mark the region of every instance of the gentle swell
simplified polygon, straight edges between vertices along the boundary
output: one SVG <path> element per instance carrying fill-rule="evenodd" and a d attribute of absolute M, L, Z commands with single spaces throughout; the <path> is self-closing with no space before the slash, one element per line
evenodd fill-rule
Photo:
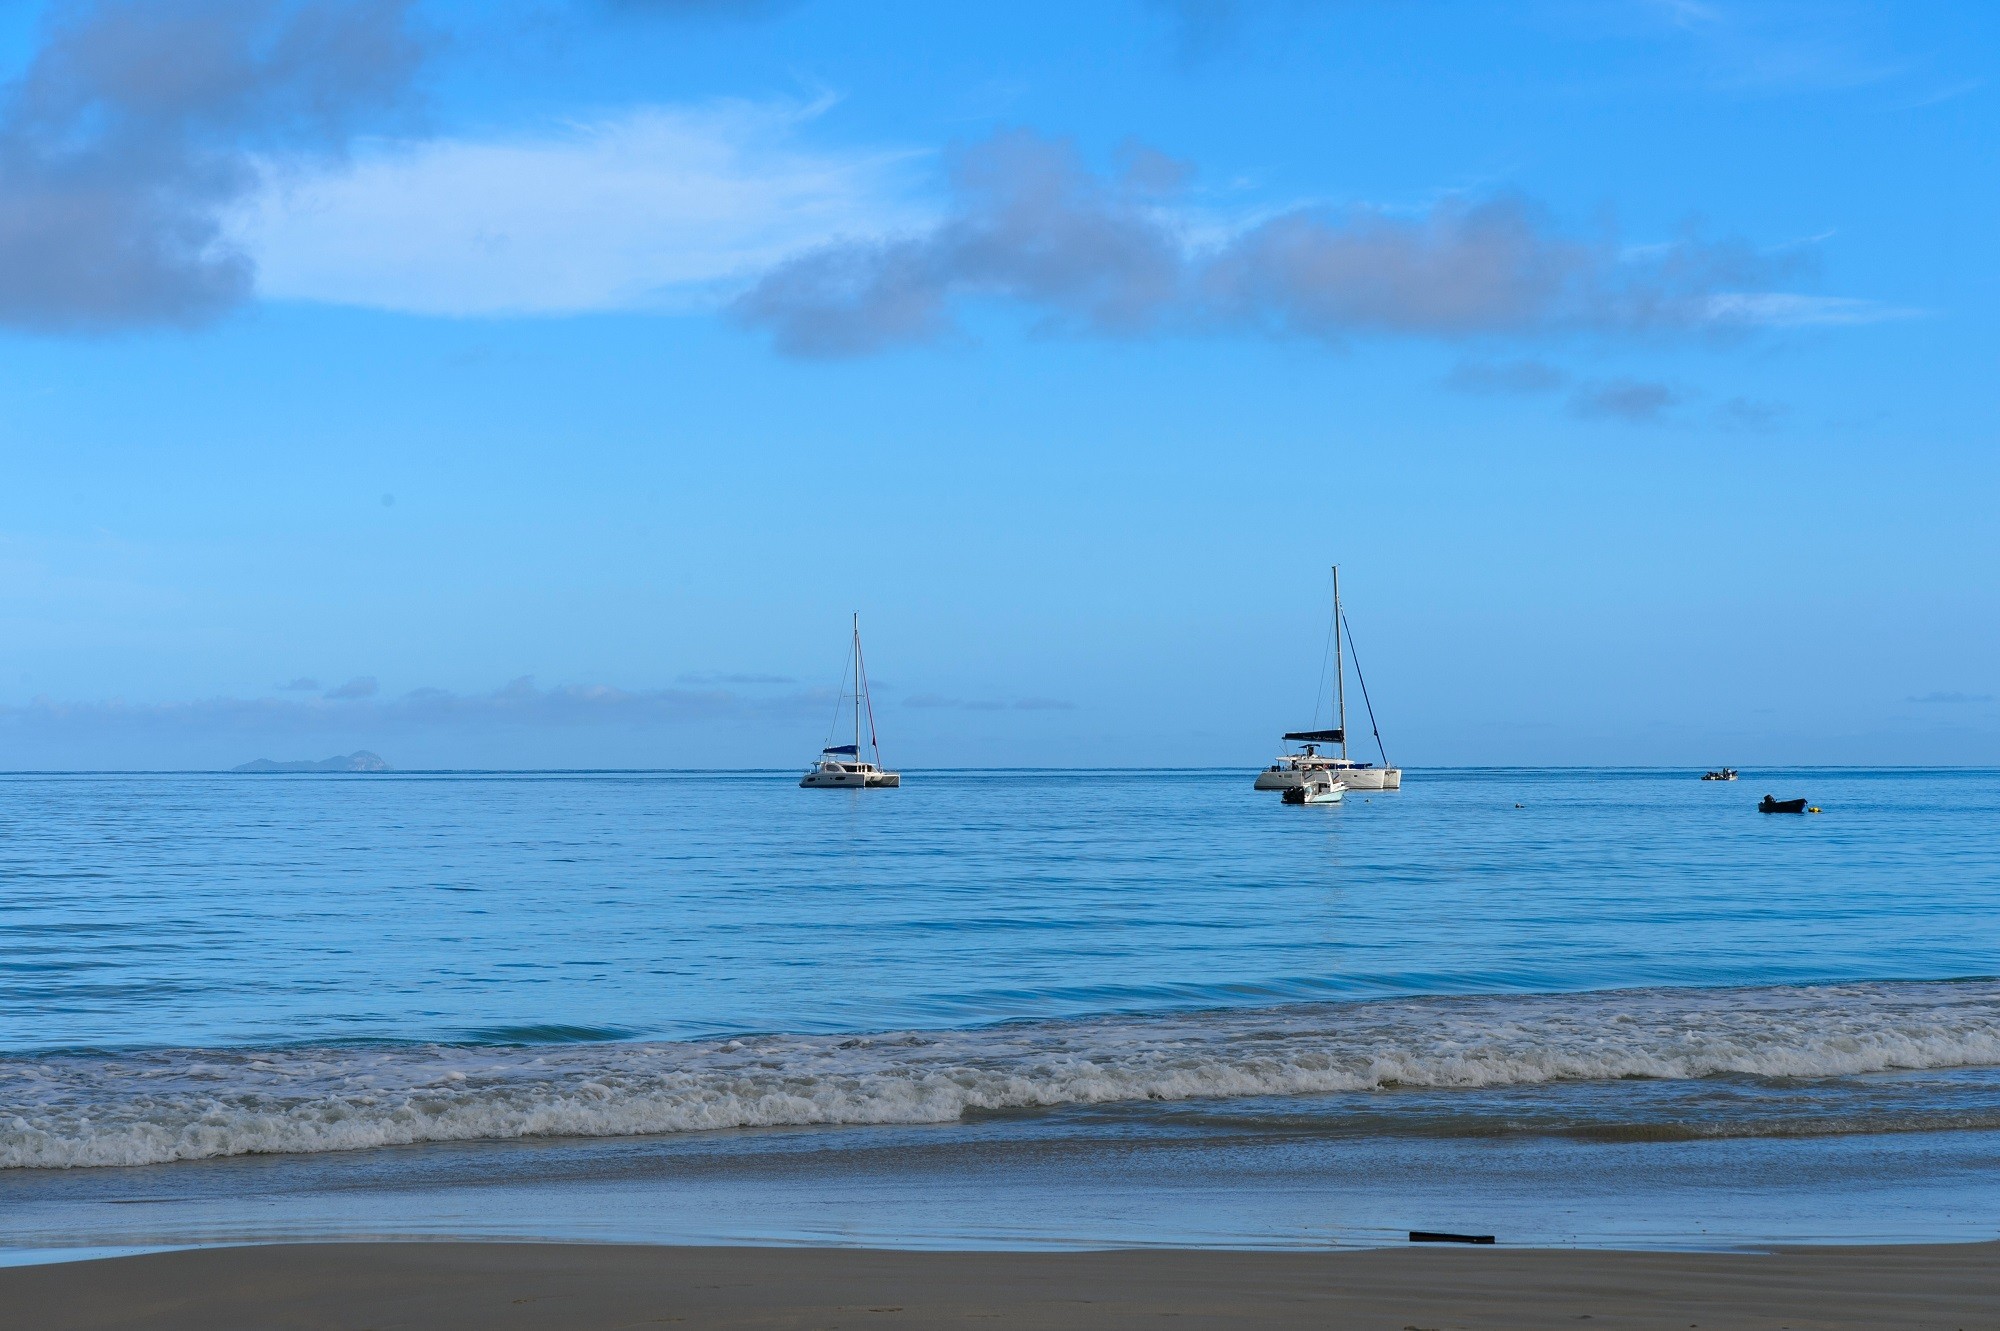
<path fill-rule="evenodd" d="M 215 1051 L 179 1050 L 112 1057 L 57 1056 L 0 1060 L 0 1168 L 138 1165 L 252 1153 L 341 1151 L 413 1143 L 547 1136 L 618 1136 L 780 1125 L 945 1123 L 980 1110 L 1370 1090 L 1389 1087 L 1472 1088 L 1629 1078 L 1681 1080 L 1733 1073 L 1763 1078 L 1829 1078 L 1892 1070 L 2000 1065 L 2000 982 L 1765 989 L 1624 991 L 1581 995 L 1438 998 L 846 1037 L 763 1036 L 715 1042 L 536 1045 L 501 1049 L 446 1046 Z"/>

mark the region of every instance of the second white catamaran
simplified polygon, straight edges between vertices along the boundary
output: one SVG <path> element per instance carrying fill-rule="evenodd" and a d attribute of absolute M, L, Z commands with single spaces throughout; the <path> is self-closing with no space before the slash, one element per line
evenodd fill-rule
<path fill-rule="evenodd" d="M 1353 790 L 1400 789 L 1401 770 L 1389 765 L 1356 655 L 1357 676 L 1382 761 L 1380 765 L 1355 761 L 1348 755 L 1344 684 L 1346 653 L 1342 647 L 1352 648 L 1352 638 L 1342 610 L 1337 565 L 1333 567 L 1333 622 L 1335 727 L 1284 733 L 1284 742 L 1302 744 L 1303 752 L 1285 752 L 1255 778 L 1255 789 L 1287 792 L 1328 782 Z M 1339 745 L 1338 755 L 1320 753 L 1321 746 Z"/>
<path fill-rule="evenodd" d="M 834 745 L 832 730 L 819 758 L 801 779 L 800 786 L 806 788 L 879 788 L 900 786 L 900 773 L 886 770 L 882 766 L 861 646 L 857 612 L 854 617 L 851 667 L 853 683 L 853 743 Z M 872 762 L 860 759 L 863 711 L 867 713 L 869 746 L 875 758 Z M 841 711 L 837 708 L 833 725 L 836 730 Z M 843 690 L 840 703 L 845 704 L 849 695 Z"/>

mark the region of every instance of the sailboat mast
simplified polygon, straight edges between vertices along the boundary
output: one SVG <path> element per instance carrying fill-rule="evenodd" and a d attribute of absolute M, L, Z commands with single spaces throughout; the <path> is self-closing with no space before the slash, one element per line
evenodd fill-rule
<path fill-rule="evenodd" d="M 861 657 L 858 628 L 858 612 L 853 613 L 854 691 L 854 738 L 857 764 L 860 760 L 859 731 L 862 704 Z"/>
<path fill-rule="evenodd" d="M 1341 609 L 1338 576 L 1338 566 L 1334 565 L 1332 569 L 1334 600 L 1337 725 L 1340 735 L 1341 755 L 1344 760 L 1348 755 L 1346 736 L 1344 685 L 1344 666 L 1340 633 Z"/>

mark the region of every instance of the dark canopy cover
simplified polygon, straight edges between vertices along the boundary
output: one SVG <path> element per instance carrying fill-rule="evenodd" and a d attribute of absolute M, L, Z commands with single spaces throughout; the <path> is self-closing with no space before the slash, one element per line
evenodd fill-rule
<path fill-rule="evenodd" d="M 1286 733 L 1282 738 L 1287 741 L 1314 743 L 1342 743 L 1344 738 L 1344 730 L 1337 729 Z"/>
<path fill-rule="evenodd" d="M 858 755 L 858 747 L 854 744 L 845 745 L 829 747 L 823 750 L 824 753 L 846 755 Z"/>

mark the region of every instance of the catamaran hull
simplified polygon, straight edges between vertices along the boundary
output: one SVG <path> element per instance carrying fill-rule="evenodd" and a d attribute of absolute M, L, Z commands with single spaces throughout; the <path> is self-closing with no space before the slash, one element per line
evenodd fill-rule
<path fill-rule="evenodd" d="M 1392 768 L 1339 768 L 1334 773 L 1341 784 L 1350 790 L 1400 790 L 1401 769 Z M 1285 791 L 1296 789 L 1305 781 L 1308 769 L 1286 768 L 1277 770 L 1265 769 L 1259 773 L 1252 787 L 1260 791 Z M 1324 771 L 1328 769 L 1310 769 Z"/>
<path fill-rule="evenodd" d="M 900 773 L 830 773 L 812 772 L 803 777 L 800 783 L 801 788 L 892 788 L 900 786 Z"/>

